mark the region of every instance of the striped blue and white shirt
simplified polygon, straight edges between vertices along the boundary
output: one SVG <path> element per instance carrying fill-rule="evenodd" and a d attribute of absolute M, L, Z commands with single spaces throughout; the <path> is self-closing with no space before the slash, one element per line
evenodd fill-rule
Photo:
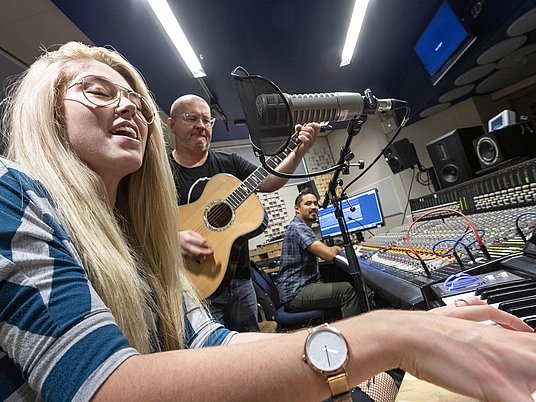
<path fill-rule="evenodd" d="M 120 331 L 110 311 L 104 304 L 89 282 L 79 257 L 65 230 L 59 222 L 52 201 L 42 185 L 22 172 L 12 163 L 0 157 L 0 400 L 88 400 L 112 372 L 129 357 L 137 354 Z M 213 320 L 188 300 L 184 303 L 187 311 L 186 319 L 187 347 L 194 348 L 227 344 L 234 333 Z"/>

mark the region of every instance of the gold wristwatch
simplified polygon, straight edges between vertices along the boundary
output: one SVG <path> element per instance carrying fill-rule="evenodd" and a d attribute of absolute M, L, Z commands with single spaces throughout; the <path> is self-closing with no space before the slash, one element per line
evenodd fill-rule
<path fill-rule="evenodd" d="M 313 370 L 323 375 L 330 388 L 332 397 L 335 402 L 351 401 L 350 389 L 345 368 L 349 355 L 348 343 L 342 334 L 336 328 L 330 327 L 327 323 L 318 327 L 309 329 L 309 333 L 305 341 L 304 354 L 302 358 Z"/>

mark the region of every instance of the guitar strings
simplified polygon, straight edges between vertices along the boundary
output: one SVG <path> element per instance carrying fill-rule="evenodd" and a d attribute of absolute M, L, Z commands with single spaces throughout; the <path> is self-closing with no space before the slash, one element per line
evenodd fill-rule
<path fill-rule="evenodd" d="M 230 215 L 231 217 L 239 206 L 240 207 L 249 196 L 254 193 L 258 186 L 269 173 L 262 166 L 257 169 L 239 186 L 225 198 L 225 203 L 232 211 Z M 269 159 L 267 162 L 272 169 L 281 163 L 295 147 L 299 142 L 297 135 L 294 135 L 285 150 Z M 203 235 L 210 234 L 211 229 L 201 222 L 202 223 L 191 229 Z M 220 208 L 215 214 L 211 216 L 213 222 L 224 218 L 227 212 L 225 208 Z M 253 189 L 246 185 L 246 191 L 242 185 L 243 184 L 253 180 L 254 177 L 258 183 Z M 240 188 L 244 191 L 246 195 L 240 195 L 239 192 Z M 257 177 L 257 173 L 261 173 L 264 177 L 261 179 Z"/>

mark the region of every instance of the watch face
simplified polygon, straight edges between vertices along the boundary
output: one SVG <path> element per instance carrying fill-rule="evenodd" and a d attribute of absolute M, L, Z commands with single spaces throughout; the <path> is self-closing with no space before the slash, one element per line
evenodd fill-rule
<path fill-rule="evenodd" d="M 334 371 L 339 369 L 343 366 L 347 359 L 348 353 L 348 348 L 345 339 L 339 334 L 331 329 L 319 329 L 310 334 L 305 345 L 307 358 L 312 366 L 321 371 L 328 372 Z"/>

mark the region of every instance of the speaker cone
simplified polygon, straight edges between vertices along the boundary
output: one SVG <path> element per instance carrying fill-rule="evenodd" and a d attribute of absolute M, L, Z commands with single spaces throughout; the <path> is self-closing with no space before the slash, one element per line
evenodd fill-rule
<path fill-rule="evenodd" d="M 442 175 L 444 180 L 449 183 L 454 183 L 459 180 L 460 174 L 458 167 L 454 165 L 450 164 L 443 166 Z"/>
<path fill-rule="evenodd" d="M 483 164 L 488 165 L 492 165 L 496 163 L 499 157 L 499 151 L 498 147 L 496 143 L 492 138 L 488 137 L 482 137 L 477 141 L 476 148 L 477 154 L 479 159 Z"/>

